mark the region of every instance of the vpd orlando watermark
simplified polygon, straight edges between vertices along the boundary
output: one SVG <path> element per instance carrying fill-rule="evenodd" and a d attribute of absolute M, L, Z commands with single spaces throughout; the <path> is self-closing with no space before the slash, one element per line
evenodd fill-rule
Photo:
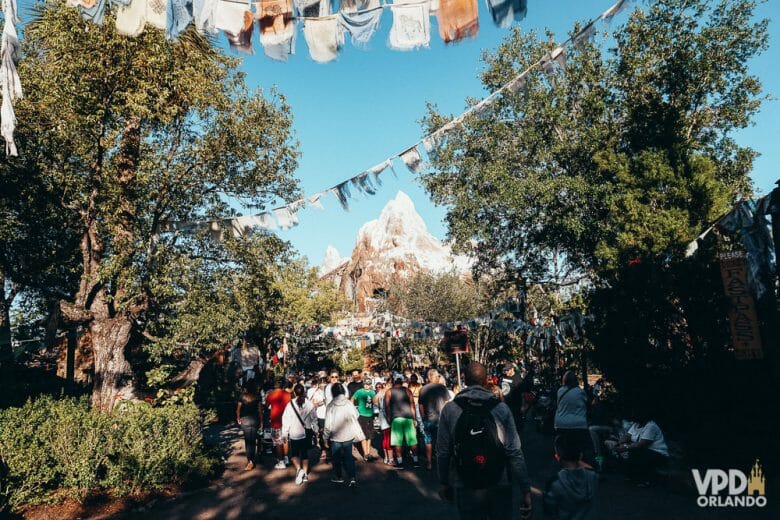
<path fill-rule="evenodd" d="M 693 475 L 699 495 L 697 502 L 698 506 L 722 508 L 735 507 L 766 507 L 767 501 L 765 494 L 766 486 L 766 480 L 758 459 L 747 475 L 739 469 L 722 470 L 718 469 L 705 470 L 703 474 L 696 469 L 692 470 Z"/>

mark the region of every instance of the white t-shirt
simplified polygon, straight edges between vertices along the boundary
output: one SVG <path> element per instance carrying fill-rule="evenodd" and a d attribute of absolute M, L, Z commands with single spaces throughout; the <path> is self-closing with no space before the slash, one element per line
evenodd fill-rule
<path fill-rule="evenodd" d="M 651 442 L 649 449 L 668 457 L 669 455 L 668 447 L 660 427 L 653 421 L 648 421 L 643 427 L 639 427 L 635 422 L 630 431 L 628 432 L 632 434 L 632 441 L 635 442 L 634 438 L 634 434 L 638 435 L 637 440 L 647 440 Z"/>

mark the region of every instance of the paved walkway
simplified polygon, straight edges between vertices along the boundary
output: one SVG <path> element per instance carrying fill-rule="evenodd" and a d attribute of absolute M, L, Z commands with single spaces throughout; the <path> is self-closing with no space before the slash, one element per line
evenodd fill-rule
<path fill-rule="evenodd" d="M 294 485 L 294 469 L 273 470 L 270 455 L 264 455 L 262 465 L 253 471 L 244 471 L 243 442 L 236 427 L 222 430 L 223 439 L 232 440 L 233 448 L 221 479 L 210 487 L 166 501 L 153 504 L 144 510 L 128 514 L 126 518 L 160 519 L 171 520 L 241 519 L 245 518 L 315 520 L 443 519 L 456 517 L 455 508 L 437 497 L 438 484 L 434 474 L 423 469 L 393 470 L 380 462 L 358 463 L 358 486 L 353 489 L 330 483 L 330 465 L 322 461 L 310 471 L 309 482 L 299 486 Z M 684 520 L 692 519 L 777 518 L 780 498 L 769 497 L 771 510 L 746 512 L 731 510 L 701 510 L 696 505 L 696 497 L 690 492 L 674 492 L 665 487 L 640 489 L 625 481 L 621 475 L 610 473 L 602 479 L 597 505 L 598 518 L 638 520 L 643 519 Z M 535 485 L 542 488 L 556 470 L 551 455 L 551 439 L 527 428 L 523 435 L 523 446 L 532 479 Z M 536 501 L 534 518 L 542 518 L 541 505 Z"/>

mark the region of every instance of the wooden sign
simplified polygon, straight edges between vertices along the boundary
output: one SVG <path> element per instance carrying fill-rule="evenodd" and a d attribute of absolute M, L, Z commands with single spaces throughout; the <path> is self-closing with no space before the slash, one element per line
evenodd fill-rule
<path fill-rule="evenodd" d="M 747 272 L 747 259 L 744 251 L 720 254 L 721 271 L 725 294 L 731 301 L 731 308 L 729 312 L 729 319 L 733 344 L 736 358 L 741 360 L 762 359 L 763 355 L 757 315 L 754 298 L 749 290 Z"/>

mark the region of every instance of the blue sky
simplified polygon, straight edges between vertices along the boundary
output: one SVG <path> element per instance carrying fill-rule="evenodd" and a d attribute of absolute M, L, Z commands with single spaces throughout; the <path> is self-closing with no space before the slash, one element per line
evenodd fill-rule
<path fill-rule="evenodd" d="M 435 102 L 443 111 L 458 113 L 463 109 L 466 96 L 481 97 L 486 94 L 478 80 L 481 52 L 495 48 L 508 31 L 494 27 L 484 3 L 480 0 L 480 31 L 476 39 L 445 47 L 439 38 L 433 19 L 430 49 L 407 52 L 390 51 L 385 45 L 392 19 L 390 11 L 384 11 L 381 25 L 367 50 L 356 49 L 348 41 L 338 60 L 328 64 L 317 64 L 309 58 L 307 45 L 299 33 L 296 54 L 286 63 L 275 62 L 265 57 L 256 41 L 255 55 L 243 57 L 243 66 L 251 85 L 268 89 L 275 85 L 292 106 L 295 130 L 302 154 L 297 175 L 306 194 L 318 192 L 356 174 L 413 144 L 421 137 L 420 120 L 427 101 Z M 382 207 L 401 189 L 409 194 L 432 232 L 439 237 L 445 236 L 444 209 L 434 206 L 411 174 L 402 165 L 396 168 L 398 178 L 385 173 L 383 186 L 376 196 L 355 199 L 349 212 L 343 211 L 333 196 L 324 199 L 325 211 L 307 209 L 300 213 L 300 226 L 280 233 L 314 264 L 320 263 L 327 245 L 332 244 L 345 256 L 351 253 L 357 231 L 364 222 L 377 217 Z M 529 0 L 528 16 L 520 25 L 523 30 L 552 30 L 560 42 L 575 22 L 590 19 L 610 6 L 614 0 Z M 756 162 L 753 178 L 760 193 L 769 191 L 780 174 L 772 167 L 780 161 L 776 138 L 780 130 L 780 111 L 776 100 L 765 104 L 753 127 L 740 132 L 738 140 L 763 154 Z M 751 70 L 762 79 L 766 93 L 780 96 L 780 74 L 772 65 L 780 62 L 780 51 L 777 46 L 778 26 L 771 23 L 771 49 L 751 64 Z M 780 2 L 773 0 L 761 6 L 760 15 L 774 19 L 780 12 Z M 615 23 L 626 19 L 624 13 Z"/>

